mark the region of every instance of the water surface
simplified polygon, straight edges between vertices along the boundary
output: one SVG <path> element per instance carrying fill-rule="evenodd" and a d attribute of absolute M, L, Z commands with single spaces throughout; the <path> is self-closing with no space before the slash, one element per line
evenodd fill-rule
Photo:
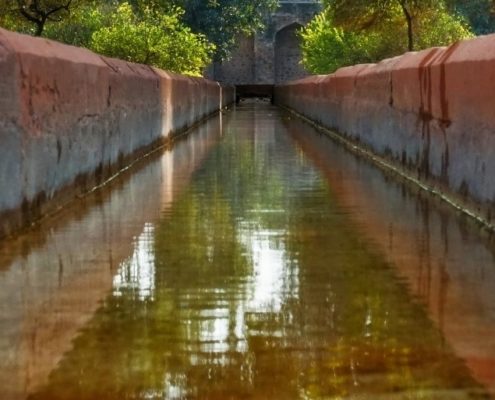
<path fill-rule="evenodd" d="M 495 275 L 492 243 L 474 228 L 444 207 L 414 192 L 275 108 L 262 104 L 248 104 L 211 121 L 170 150 L 154 158 L 112 187 L 76 205 L 55 220 L 48 221 L 29 234 L 4 244 L 0 254 L 0 391 L 8 399 L 300 399 L 467 399 L 490 398 L 495 364 Z"/>

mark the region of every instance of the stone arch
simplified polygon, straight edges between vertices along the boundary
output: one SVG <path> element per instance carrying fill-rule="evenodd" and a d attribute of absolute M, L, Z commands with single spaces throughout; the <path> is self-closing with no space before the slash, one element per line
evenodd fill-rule
<path fill-rule="evenodd" d="M 297 34 L 297 30 L 303 27 L 299 22 L 294 22 L 277 31 L 275 35 L 274 46 L 275 59 L 274 61 L 275 83 L 301 78 L 308 75 L 300 63 L 302 56 L 300 46 L 301 42 L 300 38 Z"/>

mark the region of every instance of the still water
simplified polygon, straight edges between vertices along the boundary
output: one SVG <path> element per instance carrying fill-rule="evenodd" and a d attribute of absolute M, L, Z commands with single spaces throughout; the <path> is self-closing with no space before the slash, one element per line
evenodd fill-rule
<path fill-rule="evenodd" d="M 490 238 L 449 209 L 406 186 L 349 153 L 308 126 L 270 106 L 256 103 L 243 105 L 206 123 L 170 149 L 156 154 L 108 187 L 86 198 L 17 239 L 4 241 L 0 246 L 0 400 L 219 399 L 487 399 L 495 394 L 495 247 Z"/>

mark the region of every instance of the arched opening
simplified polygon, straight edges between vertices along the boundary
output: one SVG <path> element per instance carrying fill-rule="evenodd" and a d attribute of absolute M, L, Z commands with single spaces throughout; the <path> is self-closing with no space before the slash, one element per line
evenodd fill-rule
<path fill-rule="evenodd" d="M 298 23 L 294 23 L 285 27 L 277 32 L 275 38 L 275 83 L 301 78 L 308 75 L 301 64 L 302 54 L 300 46 L 301 40 L 297 33 L 298 29 L 303 27 Z"/>

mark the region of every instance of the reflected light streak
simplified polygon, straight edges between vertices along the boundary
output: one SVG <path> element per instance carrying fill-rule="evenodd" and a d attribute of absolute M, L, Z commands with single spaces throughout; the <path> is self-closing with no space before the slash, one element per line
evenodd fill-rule
<path fill-rule="evenodd" d="M 154 226 L 150 223 L 146 223 L 144 227 L 143 231 L 136 241 L 133 255 L 127 261 L 123 262 L 118 272 L 113 281 L 114 295 L 121 296 L 123 291 L 130 289 L 136 291 L 140 300 L 153 300 L 153 295 L 155 287 L 155 266 L 154 243 Z"/>
<path fill-rule="evenodd" d="M 253 266 L 252 289 L 252 294 L 247 306 L 249 311 L 259 311 L 280 312 L 283 304 L 287 297 L 297 297 L 297 292 L 293 292 L 289 291 L 287 285 L 297 274 L 291 266 L 286 253 L 285 245 L 282 239 L 286 233 L 285 230 L 277 230 L 261 229 L 255 230 L 247 228 L 242 230 L 241 240 L 251 257 Z M 289 285 L 297 289 L 298 285 Z"/>

